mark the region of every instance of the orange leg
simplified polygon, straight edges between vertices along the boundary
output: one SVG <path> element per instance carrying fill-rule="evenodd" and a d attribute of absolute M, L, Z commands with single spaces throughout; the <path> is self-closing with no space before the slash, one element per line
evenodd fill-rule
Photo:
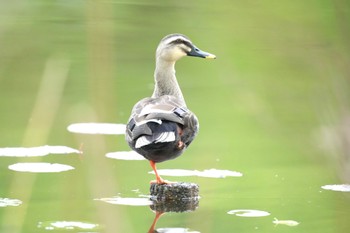
<path fill-rule="evenodd" d="M 150 164 L 156 176 L 156 180 L 152 180 L 151 183 L 164 184 L 170 184 L 175 182 L 168 181 L 161 178 L 157 171 L 156 167 L 156 163 L 154 161 L 150 160 Z"/>

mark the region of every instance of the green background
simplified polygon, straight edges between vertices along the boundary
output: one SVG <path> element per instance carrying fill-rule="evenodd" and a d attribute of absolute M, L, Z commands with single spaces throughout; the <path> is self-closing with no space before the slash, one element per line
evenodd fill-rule
<path fill-rule="evenodd" d="M 198 116 L 201 126 L 199 135 L 184 155 L 175 160 L 159 164 L 159 168 L 178 168 L 196 170 L 215 168 L 242 172 L 244 177 L 219 179 L 195 177 L 176 177 L 176 180 L 199 183 L 201 197 L 198 210 L 186 213 L 168 213 L 159 220 L 157 227 L 181 227 L 200 232 L 334 232 L 341 233 L 350 231 L 349 212 L 349 194 L 322 190 L 321 185 L 350 183 L 350 127 L 349 98 L 350 51 L 349 2 L 340 0 L 276 1 L 261 0 L 237 1 L 91 1 L 54 1 L 34 0 L 30 1 L 3 1 L 0 8 L 0 147 L 29 147 L 45 145 L 62 145 L 83 149 L 84 155 L 51 155 L 46 157 L 26 158 L 0 157 L 0 197 L 21 199 L 24 203 L 17 207 L 0 207 L 0 232 L 46 232 L 38 227 L 38 222 L 53 221 L 76 221 L 97 223 L 102 227 L 96 232 L 146 232 L 152 223 L 154 215 L 148 207 L 118 206 L 92 200 L 96 198 L 117 196 L 137 196 L 132 189 L 148 195 L 149 181 L 155 177 L 146 173 L 151 170 L 147 161 L 121 161 L 108 159 L 104 156 L 107 152 L 129 150 L 122 136 L 72 134 L 65 129 L 70 123 L 85 122 L 125 123 L 134 103 L 152 93 L 155 49 L 161 38 L 167 34 L 178 32 L 189 36 L 196 46 L 217 56 L 216 61 L 186 57 L 177 63 L 177 76 L 189 108 Z M 76 170 L 55 174 L 35 174 L 10 171 L 7 166 L 15 163 L 34 161 L 69 164 Z M 226 214 L 232 209 L 255 209 L 268 211 L 271 216 L 258 218 L 243 218 Z M 281 219 L 292 219 L 301 223 L 293 227 L 272 224 L 274 217 Z"/>

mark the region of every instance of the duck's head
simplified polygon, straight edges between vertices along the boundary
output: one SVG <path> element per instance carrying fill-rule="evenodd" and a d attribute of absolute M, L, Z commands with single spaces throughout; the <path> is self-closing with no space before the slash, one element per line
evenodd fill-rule
<path fill-rule="evenodd" d="M 185 56 L 191 56 L 211 59 L 215 59 L 217 57 L 216 56 L 207 52 L 205 52 L 197 48 L 191 41 L 187 36 L 180 34 L 172 34 L 165 36 L 160 42 L 160 43 L 157 48 L 156 55 L 157 59 L 160 59 L 165 60 L 170 62 L 174 62 Z"/>

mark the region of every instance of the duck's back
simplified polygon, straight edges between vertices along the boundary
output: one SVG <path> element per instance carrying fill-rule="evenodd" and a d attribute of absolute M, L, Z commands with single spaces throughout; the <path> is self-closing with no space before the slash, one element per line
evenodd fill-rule
<path fill-rule="evenodd" d="M 131 148 L 149 160 L 157 162 L 161 162 L 166 160 L 173 159 L 180 155 L 187 146 L 192 142 L 198 131 L 199 127 L 197 117 L 189 110 L 185 107 L 182 101 L 171 95 L 164 95 L 157 98 L 145 98 L 138 102 L 134 107 L 126 128 L 126 139 Z"/>

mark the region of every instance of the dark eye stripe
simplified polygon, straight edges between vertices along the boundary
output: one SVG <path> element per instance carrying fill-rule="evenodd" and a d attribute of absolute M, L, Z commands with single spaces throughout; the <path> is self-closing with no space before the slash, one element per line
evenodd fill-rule
<path fill-rule="evenodd" d="M 170 42 L 170 44 L 183 44 L 190 48 L 192 48 L 192 47 L 191 43 L 185 40 L 179 38 L 175 40 Z"/>
<path fill-rule="evenodd" d="M 191 43 L 187 41 L 183 41 L 183 45 L 184 44 L 190 48 L 192 48 L 193 47 Z"/>

